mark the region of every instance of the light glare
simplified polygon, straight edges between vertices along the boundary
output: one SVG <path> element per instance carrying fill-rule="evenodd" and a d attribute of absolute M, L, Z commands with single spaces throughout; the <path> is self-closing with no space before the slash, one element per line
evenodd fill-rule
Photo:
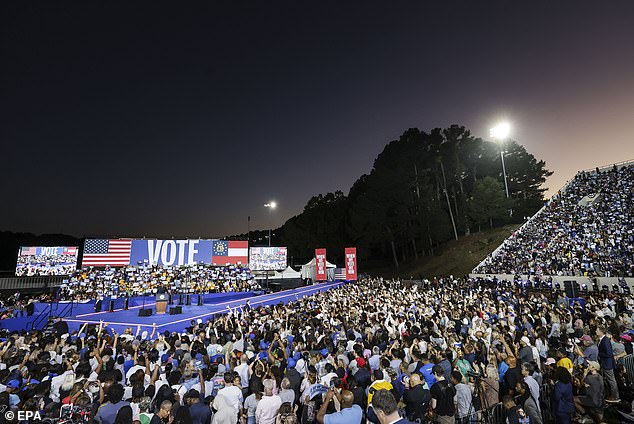
<path fill-rule="evenodd" d="M 490 129 L 490 136 L 495 140 L 503 140 L 507 139 L 510 134 L 511 130 L 511 125 L 507 122 L 503 122 Z"/>

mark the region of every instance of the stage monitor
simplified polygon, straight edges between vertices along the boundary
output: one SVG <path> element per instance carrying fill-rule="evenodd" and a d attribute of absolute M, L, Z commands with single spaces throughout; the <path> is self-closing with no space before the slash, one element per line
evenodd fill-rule
<path fill-rule="evenodd" d="M 256 271 L 279 270 L 284 270 L 287 266 L 287 247 L 250 247 L 249 265 L 250 269 Z"/>
<path fill-rule="evenodd" d="M 76 270 L 77 264 L 78 247 L 21 247 L 18 255 L 15 276 L 32 276 L 55 275 L 66 275 L 71 274 Z"/>

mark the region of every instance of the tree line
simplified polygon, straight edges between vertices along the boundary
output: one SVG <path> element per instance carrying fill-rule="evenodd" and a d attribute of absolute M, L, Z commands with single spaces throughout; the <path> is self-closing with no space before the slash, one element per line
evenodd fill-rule
<path fill-rule="evenodd" d="M 359 177 L 346 195 L 341 191 L 316 195 L 309 199 L 302 213 L 289 219 L 283 226 L 275 231 L 274 244 L 288 246 L 290 256 L 307 259 L 314 255 L 314 247 L 324 247 L 329 250 L 329 257 L 342 263 L 344 246 L 357 246 L 359 259 L 368 263 L 391 262 L 396 269 L 405 261 L 435 254 L 440 244 L 482 229 L 520 220 L 533 214 L 543 205 L 545 189 L 541 187 L 551 172 L 546 169 L 544 161 L 538 160 L 522 146 L 511 140 L 498 144 L 475 137 L 463 126 L 453 125 L 444 129 L 436 128 L 428 132 L 413 128 L 405 131 L 399 139 L 389 142 L 377 157 L 370 172 Z M 499 150 L 503 150 L 510 198 L 506 198 Z"/>

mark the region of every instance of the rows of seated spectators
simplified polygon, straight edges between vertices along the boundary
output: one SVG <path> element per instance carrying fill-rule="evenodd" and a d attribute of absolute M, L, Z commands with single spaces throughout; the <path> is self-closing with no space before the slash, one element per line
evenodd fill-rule
<path fill-rule="evenodd" d="M 479 273 L 493 273 L 614 277 L 634 277 L 634 165 L 618 168 L 613 166 L 610 170 L 579 173 L 565 188 L 551 199 L 542 212 L 537 215 L 505 241 L 501 248 L 484 261 L 474 272 Z M 584 197 L 598 195 L 595 200 L 586 205 L 581 202 Z"/>
<path fill-rule="evenodd" d="M 104 297 L 115 297 L 134 296 L 146 294 L 156 294 L 161 287 L 171 293 L 208 293 L 257 290 L 261 288 L 247 266 L 237 265 L 218 266 L 214 265 L 198 264 L 183 266 L 132 266 L 121 268 L 112 268 L 108 267 L 104 269 L 88 268 L 74 271 L 63 283 L 58 295 L 60 300 L 83 300 L 96 299 Z"/>
<path fill-rule="evenodd" d="M 575 303 L 556 290 L 527 291 L 520 285 L 498 281 L 439 279 L 408 288 L 400 282 L 369 279 L 282 304 L 252 308 L 245 304 L 208 320 L 193 320 L 179 332 L 141 331 L 140 326 L 116 333 L 106 322 L 69 330 L 68 323 L 58 320 L 50 333 L 24 331 L 0 334 L 0 407 L 7 411 L 30 411 L 42 418 L 65 416 L 68 422 L 97 422 L 103 424 L 220 424 L 335 423 L 358 424 L 369 422 L 385 424 L 477 422 L 494 417 L 510 424 L 523 423 L 619 422 L 630 413 L 634 394 L 622 361 L 632 353 L 634 297 L 609 293 L 590 293 L 583 304 Z"/>

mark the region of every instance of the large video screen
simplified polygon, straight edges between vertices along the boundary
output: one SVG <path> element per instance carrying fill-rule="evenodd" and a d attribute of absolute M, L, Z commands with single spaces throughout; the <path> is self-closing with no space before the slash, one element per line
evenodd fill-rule
<path fill-rule="evenodd" d="M 15 276 L 65 275 L 71 274 L 76 269 L 78 249 L 77 247 L 21 247 L 18 255 Z"/>
<path fill-rule="evenodd" d="M 249 266 L 251 270 L 259 271 L 268 270 L 284 270 L 287 266 L 287 247 L 250 247 Z"/>

